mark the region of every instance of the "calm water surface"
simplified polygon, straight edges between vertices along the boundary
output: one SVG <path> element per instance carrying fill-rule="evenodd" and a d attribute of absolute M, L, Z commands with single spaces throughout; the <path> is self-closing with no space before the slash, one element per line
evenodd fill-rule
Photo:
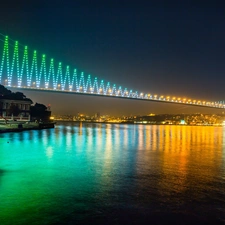
<path fill-rule="evenodd" d="M 81 124 L 80 123 L 59 123 L 54 129 L 16 133 L 0 134 L 0 225 L 13 224 L 113 224 L 170 224 L 221 224 L 225 223 L 225 128 L 219 127 L 125 125 L 109 124 Z"/>

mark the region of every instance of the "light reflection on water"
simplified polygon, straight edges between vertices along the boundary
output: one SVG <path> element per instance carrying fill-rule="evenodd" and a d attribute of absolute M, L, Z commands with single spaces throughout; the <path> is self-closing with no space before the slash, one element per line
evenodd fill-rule
<path fill-rule="evenodd" d="M 131 223 L 135 224 L 155 222 L 161 224 L 164 220 L 181 223 L 185 221 L 199 223 L 207 221 L 218 223 L 225 220 L 225 130 L 221 127 L 159 126 L 105 124 L 63 123 L 57 125 L 55 129 L 4 134 L 0 134 L 0 224 L 66 224 L 73 223 L 84 224 L 90 221 L 105 224 L 114 224 Z"/>

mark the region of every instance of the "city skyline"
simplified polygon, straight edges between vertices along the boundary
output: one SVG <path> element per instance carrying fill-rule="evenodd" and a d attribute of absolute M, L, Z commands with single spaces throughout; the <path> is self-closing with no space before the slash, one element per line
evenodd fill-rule
<path fill-rule="evenodd" d="M 78 1 L 74 3 L 70 2 L 62 5 L 58 0 L 53 4 L 31 3 L 10 6 L 6 2 L 2 10 L 1 33 L 6 34 L 39 51 L 71 65 L 112 83 L 143 92 L 149 92 L 161 95 L 171 95 L 184 97 L 197 98 L 205 100 L 218 101 L 224 96 L 223 81 L 223 76 L 225 69 L 223 62 L 225 58 L 224 51 L 225 46 L 223 41 L 225 36 L 222 26 L 225 20 L 224 15 L 224 8 L 216 3 L 212 5 L 204 5 L 187 3 L 173 4 L 163 3 L 165 4 L 148 3 L 138 4 L 132 1 L 128 4 L 96 1 L 95 3 L 85 4 Z M 52 94 L 48 94 L 36 92 L 23 91 L 27 96 L 31 97 L 34 101 L 52 105 L 53 112 L 62 114 L 63 110 L 67 113 L 83 112 L 92 113 L 101 111 L 105 114 L 114 113 L 127 114 L 131 111 L 135 114 L 157 113 L 178 111 L 201 112 L 201 108 L 179 106 L 166 104 L 108 99 L 83 96 Z"/>

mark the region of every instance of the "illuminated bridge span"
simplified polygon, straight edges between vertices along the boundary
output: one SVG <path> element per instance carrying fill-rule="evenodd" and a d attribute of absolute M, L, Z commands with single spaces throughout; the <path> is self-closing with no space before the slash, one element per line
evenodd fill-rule
<path fill-rule="evenodd" d="M 2 56 L 0 63 L 0 83 L 8 87 L 20 88 L 32 90 L 47 91 L 53 91 L 57 92 L 81 94 L 125 98 L 150 101 L 164 102 L 208 107 L 219 108 L 225 108 L 225 102 L 218 102 L 200 101 L 202 100 L 165 96 L 140 92 L 118 86 L 115 84 L 111 85 L 109 82 L 105 82 L 96 77 L 92 79 L 91 75 L 86 75 L 82 72 L 78 72 L 76 69 L 72 69 L 68 66 L 64 66 L 61 62 L 56 63 L 53 58 L 47 59 L 46 54 L 38 55 L 36 50 L 32 51 L 26 46 L 21 45 L 16 41 L 11 40 L 8 36 L 0 35 L 0 57 Z"/>

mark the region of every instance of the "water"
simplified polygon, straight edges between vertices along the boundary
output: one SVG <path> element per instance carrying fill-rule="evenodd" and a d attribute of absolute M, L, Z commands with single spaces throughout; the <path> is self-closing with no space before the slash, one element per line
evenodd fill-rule
<path fill-rule="evenodd" d="M 225 129 L 221 127 L 124 125 L 114 124 L 82 124 L 69 122 L 58 124 L 54 129 L 16 133 L 0 134 L 0 225 L 41 224 L 174 224 L 225 224 Z"/>

